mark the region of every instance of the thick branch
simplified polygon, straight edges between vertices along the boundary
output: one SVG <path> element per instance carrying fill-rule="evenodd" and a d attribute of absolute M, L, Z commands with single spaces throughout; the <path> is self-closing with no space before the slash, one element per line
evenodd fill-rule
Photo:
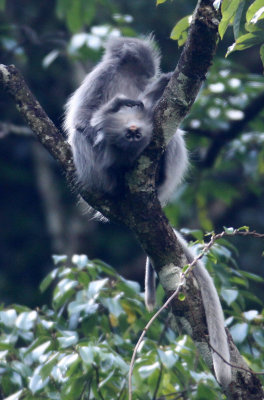
<path fill-rule="evenodd" d="M 83 190 L 78 190 L 86 202 L 101 212 L 107 217 L 122 223 L 133 229 L 145 250 L 149 254 L 153 253 L 153 242 L 158 241 L 159 244 L 154 252 L 153 257 L 156 261 L 157 266 L 161 267 L 164 261 L 163 253 L 167 250 L 169 259 L 171 253 L 175 254 L 179 255 L 180 247 L 175 243 L 173 231 L 168 224 L 167 220 L 162 211 L 159 203 L 153 191 L 147 192 L 143 192 L 136 190 L 140 185 L 131 179 L 131 194 L 128 189 L 120 199 L 114 199 L 109 196 L 105 195 L 101 197 Z M 42 143 L 59 163 L 69 182 L 72 188 L 75 188 L 74 179 L 74 167 L 71 149 L 63 136 L 53 124 L 30 91 L 18 70 L 13 66 L 8 66 L 0 65 L 0 80 L 14 100 L 20 113 L 31 128 L 33 132 Z M 158 240 L 155 234 L 160 229 L 162 233 L 160 234 Z M 176 262 L 177 258 L 174 254 L 173 261 Z"/>
<path fill-rule="evenodd" d="M 187 41 L 185 45 L 174 73 L 165 91 L 163 96 L 156 109 L 155 122 L 158 130 L 164 131 L 166 144 L 175 132 L 176 127 L 178 126 L 190 110 L 212 62 L 212 58 L 216 48 L 216 44 L 218 36 L 218 26 L 220 17 L 219 12 L 213 7 L 213 1 L 205 0 L 199 2 L 192 20 Z M 161 135 L 158 131 L 156 135 Z"/>
<path fill-rule="evenodd" d="M 70 147 L 63 139 L 60 132 L 54 125 L 28 88 L 23 78 L 17 69 L 12 65 L 8 67 L 0 64 L 0 81 L 4 86 L 8 92 L 15 100 L 16 105 L 19 112 L 23 117 L 38 139 L 54 158 L 59 161 L 62 166 L 70 176 L 74 171 L 74 165 L 72 160 Z"/>
<path fill-rule="evenodd" d="M 175 133 L 178 126 L 186 116 L 195 100 L 211 64 L 214 53 L 215 53 L 218 36 L 218 26 L 220 19 L 220 13 L 214 8 L 212 0 L 199 0 L 192 21 L 189 31 L 188 38 L 184 47 L 177 66 L 169 83 L 165 90 L 163 95 L 155 109 L 154 122 L 154 132 L 152 141 L 137 163 L 141 164 L 141 168 L 135 169 L 132 175 L 133 181 L 144 183 L 135 189 L 140 191 L 149 190 L 150 186 L 154 191 L 155 183 L 155 179 L 158 162 L 167 144 Z M 142 162 L 147 156 L 152 162 Z"/>

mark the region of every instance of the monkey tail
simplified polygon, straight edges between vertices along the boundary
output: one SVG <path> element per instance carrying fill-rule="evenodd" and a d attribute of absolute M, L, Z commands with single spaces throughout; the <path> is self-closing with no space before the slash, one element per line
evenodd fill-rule
<path fill-rule="evenodd" d="M 146 261 L 145 276 L 145 304 L 148 311 L 151 312 L 154 310 L 156 302 L 156 281 L 155 272 L 151 264 L 149 257 L 148 256 Z"/>
<path fill-rule="evenodd" d="M 214 369 L 217 380 L 223 387 L 227 387 L 231 381 L 231 368 L 228 364 L 230 361 L 230 355 L 228 342 L 224 324 L 224 317 L 221 305 L 215 286 L 211 277 L 202 262 L 198 261 L 193 270 L 194 275 L 198 282 L 202 295 L 210 341 Z M 186 242 L 177 231 L 174 231 L 182 246 L 188 262 L 190 263 L 194 260 L 194 255 L 188 247 Z"/>
<path fill-rule="evenodd" d="M 216 377 L 218 381 L 222 386 L 227 387 L 231 380 L 231 368 L 228 364 L 230 361 L 230 356 L 228 342 L 224 324 L 224 317 L 220 301 L 215 287 L 211 277 L 203 265 L 204 264 L 198 262 L 194 270 L 194 274 L 199 284 L 201 290 L 209 334 L 210 344 L 212 347 L 212 358 Z"/>

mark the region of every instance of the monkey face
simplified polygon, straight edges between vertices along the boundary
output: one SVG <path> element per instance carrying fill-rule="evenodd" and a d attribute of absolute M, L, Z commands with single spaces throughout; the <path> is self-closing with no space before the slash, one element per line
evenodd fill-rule
<path fill-rule="evenodd" d="M 103 131 L 106 142 L 108 143 L 117 154 L 119 162 L 123 164 L 131 164 L 142 152 L 149 143 L 152 135 L 152 122 L 144 109 L 140 109 L 137 107 L 123 107 L 117 112 L 112 114 L 108 114 L 104 122 Z"/>
<path fill-rule="evenodd" d="M 149 143 L 152 135 L 152 122 L 150 117 L 144 108 L 140 107 L 135 107 L 125 106 L 116 112 L 109 112 L 105 114 L 101 121 L 99 131 L 97 132 L 97 136 L 95 140 L 95 145 L 102 144 L 114 155 L 115 163 L 122 165 L 131 165 L 142 152 Z"/>
<path fill-rule="evenodd" d="M 144 109 L 138 109 L 138 107 L 124 107 L 116 113 L 110 114 L 106 117 L 103 129 L 105 133 L 105 139 L 110 143 L 118 147 L 129 150 L 130 148 L 133 149 L 142 148 L 142 146 L 146 147 L 150 140 L 152 135 L 152 122 L 148 115 Z"/>

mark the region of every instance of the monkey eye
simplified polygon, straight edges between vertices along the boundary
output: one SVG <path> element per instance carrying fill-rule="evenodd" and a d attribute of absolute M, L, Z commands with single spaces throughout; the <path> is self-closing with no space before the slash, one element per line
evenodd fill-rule
<path fill-rule="evenodd" d="M 137 141 L 141 139 L 142 137 L 142 135 L 139 128 L 138 128 L 134 125 L 133 125 L 128 128 L 127 128 L 125 136 L 127 140 L 132 141 Z"/>

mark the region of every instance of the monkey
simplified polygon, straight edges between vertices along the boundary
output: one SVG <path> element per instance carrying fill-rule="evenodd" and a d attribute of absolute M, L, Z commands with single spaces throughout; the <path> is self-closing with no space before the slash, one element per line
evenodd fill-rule
<path fill-rule="evenodd" d="M 73 94 L 66 105 L 64 128 L 73 152 L 73 157 L 79 185 L 92 192 L 109 194 L 115 196 L 122 194 L 125 182 L 125 174 L 135 163 L 138 158 L 151 141 L 153 128 L 153 115 L 155 106 L 161 97 L 173 73 L 160 74 L 160 54 L 156 49 L 152 38 L 143 39 L 116 37 L 108 41 L 102 59 L 86 77 L 81 85 Z M 188 156 L 182 131 L 177 129 L 174 135 L 167 145 L 159 163 L 159 172 L 156 178 L 157 195 L 162 206 L 164 206 L 177 186 L 181 181 L 188 166 Z M 223 313 L 218 295 L 212 280 L 202 262 L 199 261 L 193 271 L 201 290 L 211 344 L 214 349 L 223 356 L 225 360 L 229 361 L 229 349 L 225 331 Z M 153 310 L 155 303 L 155 272 L 148 257 L 146 266 L 145 285 L 145 302 L 148 310 Z M 231 381 L 231 369 L 212 349 L 212 355 L 214 368 L 218 382 L 226 387 Z M 175 231 L 178 240 L 182 246 L 188 262 L 192 261 L 194 257 L 181 235 Z"/>
<path fill-rule="evenodd" d="M 121 191 L 125 173 L 135 162 L 138 157 L 150 142 L 152 135 L 154 106 L 161 96 L 172 74 L 159 74 L 159 67 L 160 57 L 158 51 L 154 49 L 153 39 L 143 40 L 131 38 L 112 38 L 108 43 L 102 60 L 86 78 L 67 103 L 64 127 L 68 136 L 68 140 L 72 147 L 78 182 L 86 189 L 92 192 L 114 194 Z M 182 131 L 178 130 L 172 138 L 168 147 L 161 159 L 160 171 L 157 184 L 157 189 L 160 202 L 165 204 L 181 179 L 187 167 L 187 153 Z M 168 167 L 173 162 L 173 168 Z"/>

